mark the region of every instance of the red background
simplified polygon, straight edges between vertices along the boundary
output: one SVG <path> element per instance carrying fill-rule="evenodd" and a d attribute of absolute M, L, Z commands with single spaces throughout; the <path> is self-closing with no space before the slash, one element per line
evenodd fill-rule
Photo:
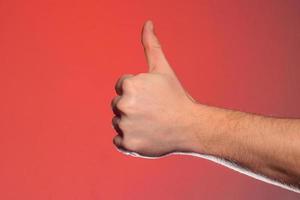
<path fill-rule="evenodd" d="M 110 102 L 114 95 L 114 82 L 124 73 L 137 73 L 147 70 L 140 39 L 141 28 L 146 19 L 152 19 L 165 50 L 166 54 L 183 84 L 196 99 L 207 104 L 270 115 L 292 117 L 300 117 L 300 1 L 296 0 L 215 1 L 203 0 L 168 1 L 152 0 L 105 1 L 97 0 L 25 0 L 0 0 L 0 200 L 34 200 L 47 199 L 51 200 L 142 199 L 204 199 L 208 200 L 225 199 L 299 199 L 299 195 L 253 179 L 205 160 L 187 156 L 172 156 L 156 160 L 148 160 L 126 156 L 117 152 L 112 144 L 112 139 L 115 133 L 111 126 L 111 117 Z"/>

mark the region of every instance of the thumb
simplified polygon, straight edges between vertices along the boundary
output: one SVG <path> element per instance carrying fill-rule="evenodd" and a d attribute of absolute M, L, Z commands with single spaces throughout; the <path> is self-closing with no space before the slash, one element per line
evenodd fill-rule
<path fill-rule="evenodd" d="M 143 27 L 142 34 L 142 43 L 147 61 L 150 74 L 151 72 L 168 73 L 166 74 L 172 73 L 173 75 L 173 71 L 166 58 L 163 51 L 160 43 L 156 35 L 154 30 L 154 26 L 152 21 L 148 20 L 149 21 L 146 21 Z"/>

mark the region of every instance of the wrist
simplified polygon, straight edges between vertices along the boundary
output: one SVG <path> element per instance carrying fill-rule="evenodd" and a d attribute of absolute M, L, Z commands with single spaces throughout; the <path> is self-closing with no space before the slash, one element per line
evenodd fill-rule
<path fill-rule="evenodd" d="M 195 103 L 192 113 L 191 121 L 189 131 L 189 135 L 190 135 L 188 144 L 188 148 L 187 148 L 189 152 L 198 153 L 209 155 L 218 155 L 223 153 L 221 153 L 226 147 L 225 142 L 228 142 L 229 132 L 228 118 L 227 116 L 231 111 L 223 109 L 205 105 L 197 103 Z"/>

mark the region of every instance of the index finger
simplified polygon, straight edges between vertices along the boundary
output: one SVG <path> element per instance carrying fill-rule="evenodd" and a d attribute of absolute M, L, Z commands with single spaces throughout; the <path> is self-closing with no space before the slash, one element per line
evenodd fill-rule
<path fill-rule="evenodd" d="M 115 90 L 118 95 L 122 95 L 123 93 L 123 87 L 122 89 L 123 82 L 125 79 L 133 77 L 135 75 L 130 74 L 126 74 L 122 76 L 118 79 L 118 80 L 115 86 Z"/>

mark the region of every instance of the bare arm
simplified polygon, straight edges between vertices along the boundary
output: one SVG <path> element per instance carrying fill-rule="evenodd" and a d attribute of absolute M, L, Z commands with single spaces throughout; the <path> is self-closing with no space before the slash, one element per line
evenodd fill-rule
<path fill-rule="evenodd" d="M 239 165 L 255 173 L 263 175 L 281 183 L 300 188 L 300 119 L 283 119 L 270 117 L 218 108 L 198 104 L 195 109 L 198 114 L 195 118 L 195 122 L 193 126 L 193 132 L 196 136 L 198 140 L 197 144 L 191 144 L 189 151 L 223 158 Z M 202 121 L 200 126 L 196 123 Z"/>
<path fill-rule="evenodd" d="M 126 75 L 121 77 L 116 85 L 117 96 L 112 100 L 112 107 L 115 114 L 112 121 L 114 127 L 119 134 L 112 139 L 118 149 L 131 155 L 150 158 L 156 158 L 174 153 L 183 153 L 193 155 L 200 155 L 205 158 L 213 160 L 212 157 L 221 158 L 234 163 L 254 174 L 259 174 L 278 182 L 300 188 L 300 120 L 294 119 L 280 119 L 262 116 L 208 106 L 197 103 L 184 89 L 166 58 L 157 37 L 154 32 L 152 23 L 148 21 L 144 24 L 142 35 L 142 42 L 149 68 L 148 72 L 135 75 Z"/>

